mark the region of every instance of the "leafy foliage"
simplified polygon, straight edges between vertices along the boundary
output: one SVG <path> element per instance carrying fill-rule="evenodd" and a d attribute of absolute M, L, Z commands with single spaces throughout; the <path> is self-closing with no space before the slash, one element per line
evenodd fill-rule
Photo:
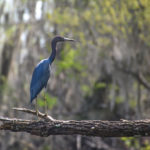
<path fill-rule="evenodd" d="M 59 73 L 64 71 L 73 70 L 79 72 L 81 72 L 83 69 L 83 67 L 79 61 L 77 61 L 78 52 L 80 51 L 78 51 L 73 49 L 68 45 L 70 44 L 66 44 L 65 48 L 64 49 L 61 53 L 61 61 L 60 59 L 57 63 L 57 74 L 59 74 Z"/>
<path fill-rule="evenodd" d="M 141 147 L 140 140 L 140 136 L 139 138 L 137 137 L 125 137 L 121 138 L 122 142 L 123 140 L 128 149 L 132 149 L 132 148 L 136 149 L 145 150 L 150 150 L 150 145 L 148 140 L 144 140 L 142 145 Z"/>
<path fill-rule="evenodd" d="M 49 88 L 55 93 L 56 97 L 51 96 L 49 90 L 46 96 L 50 110 L 58 113 L 58 118 L 65 117 L 69 119 L 75 118 L 72 114 L 79 114 L 77 118 L 88 119 L 100 119 L 117 120 L 121 118 L 130 118 L 135 119 L 145 117 L 149 116 L 149 100 L 150 98 L 149 91 L 142 83 L 139 78 L 141 74 L 148 85 L 150 80 L 150 58 L 150 18 L 150 0 L 90 0 L 69 0 L 40 0 L 36 1 L 32 0 L 12 0 L 14 6 L 11 10 L 11 2 L 0 2 L 0 25 L 1 40 L 0 50 L 0 54 L 4 51 L 9 48 L 9 44 L 14 46 L 15 48 L 12 54 L 12 60 L 10 66 L 8 78 L 1 75 L 1 67 L 6 68 L 1 62 L 4 58 L 0 55 L 0 80 L 5 84 L 0 84 L 0 97 L 4 103 L 1 104 L 1 113 L 10 113 L 9 105 L 24 106 L 29 98 L 29 83 L 32 72 L 38 61 L 47 57 L 51 51 L 50 39 L 57 34 L 68 37 L 74 38 L 78 42 L 74 43 L 66 43 L 60 48 L 62 49 L 53 65 L 56 70 L 55 75 L 51 77 L 51 83 Z M 149 139 L 124 138 L 122 139 L 125 144 L 121 148 L 149 150 Z M 64 139 L 59 140 L 60 144 L 51 144 L 59 146 L 59 149 L 66 149 L 65 144 L 69 145 L 73 143 L 71 137 L 68 141 Z M 38 103 L 41 107 L 45 107 L 44 98 L 38 98 Z M 41 12 L 41 18 L 37 19 L 35 12 Z M 40 140 L 33 139 L 32 143 L 36 145 Z M 60 74 L 64 74 L 65 80 L 60 80 Z M 111 140 L 107 143 L 110 147 L 114 147 Z M 116 138 L 116 146 L 121 143 Z M 12 88 L 6 88 L 6 82 Z M 1 139 L 2 144 L 7 142 Z M 90 149 L 88 144 L 85 150 Z M 58 143 L 58 139 L 52 141 Z M 63 100 L 57 101 L 58 97 Z M 3 92 L 5 88 L 8 92 Z M 57 109 L 51 109 L 57 106 Z M 18 39 L 14 36 L 18 35 Z M 7 146 L 11 145 L 10 142 Z M 11 102 L 9 99 L 11 96 Z M 86 138 L 84 143 L 86 144 Z M 21 135 L 18 139 L 20 140 Z"/>

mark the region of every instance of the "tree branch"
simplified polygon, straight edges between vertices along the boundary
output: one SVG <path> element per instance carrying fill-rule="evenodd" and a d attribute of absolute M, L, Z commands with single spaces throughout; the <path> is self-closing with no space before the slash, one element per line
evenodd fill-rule
<path fill-rule="evenodd" d="M 34 115 L 37 115 L 37 112 L 34 110 L 27 109 L 25 108 L 13 108 L 13 110 L 20 111 Z M 51 121 L 55 121 L 55 119 L 50 116 L 44 114 L 38 111 L 38 117 L 39 117 L 45 120 Z"/>
<path fill-rule="evenodd" d="M 146 80 L 141 72 L 133 72 L 135 71 L 125 69 L 121 67 L 116 66 L 117 69 L 127 74 L 130 74 L 131 75 L 141 84 L 148 90 L 150 90 L 150 83 Z"/>
<path fill-rule="evenodd" d="M 60 120 L 51 120 L 51 117 L 49 116 L 46 117 L 45 115 L 41 113 L 41 115 L 38 115 L 44 120 L 26 120 L 22 119 L 10 118 L 0 117 L 0 121 L 2 122 L 0 126 L 0 130 L 7 130 L 15 132 L 26 132 L 35 135 L 43 137 L 46 137 L 52 135 L 72 135 L 76 134 L 89 136 L 110 137 L 125 137 L 134 136 L 150 136 L 150 120 L 138 120 L 132 121 L 126 120 L 114 121 L 110 121 L 90 120 L 80 120 L 82 121 L 70 120 L 66 121 Z M 24 108 L 15 108 L 15 110 L 24 111 L 22 112 L 31 113 L 31 111 L 33 115 L 37 115 L 35 111 Z"/>

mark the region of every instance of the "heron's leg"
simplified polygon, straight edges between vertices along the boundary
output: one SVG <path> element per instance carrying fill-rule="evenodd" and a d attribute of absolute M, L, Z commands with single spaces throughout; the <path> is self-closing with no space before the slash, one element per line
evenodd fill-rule
<path fill-rule="evenodd" d="M 36 113 L 38 119 L 38 109 L 37 100 L 37 96 L 36 99 Z"/>
<path fill-rule="evenodd" d="M 47 112 L 48 108 L 47 104 L 46 95 L 45 97 L 46 90 L 44 91 L 44 95 L 45 107 L 45 114 L 47 117 L 48 113 Z"/>

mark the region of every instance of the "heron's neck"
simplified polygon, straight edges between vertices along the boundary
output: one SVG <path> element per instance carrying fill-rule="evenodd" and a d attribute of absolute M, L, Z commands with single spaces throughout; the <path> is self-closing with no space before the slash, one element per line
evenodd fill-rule
<path fill-rule="evenodd" d="M 49 62 L 51 65 L 54 60 L 56 55 L 56 42 L 53 41 L 51 45 L 52 49 L 52 50 L 51 54 L 49 58 Z"/>

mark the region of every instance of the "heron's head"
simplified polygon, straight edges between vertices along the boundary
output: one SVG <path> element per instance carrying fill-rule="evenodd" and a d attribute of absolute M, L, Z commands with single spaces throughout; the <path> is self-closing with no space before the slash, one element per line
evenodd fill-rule
<path fill-rule="evenodd" d="M 68 38 L 59 36 L 55 36 L 52 41 L 53 42 L 57 43 L 58 42 L 73 41 L 75 40 Z"/>

